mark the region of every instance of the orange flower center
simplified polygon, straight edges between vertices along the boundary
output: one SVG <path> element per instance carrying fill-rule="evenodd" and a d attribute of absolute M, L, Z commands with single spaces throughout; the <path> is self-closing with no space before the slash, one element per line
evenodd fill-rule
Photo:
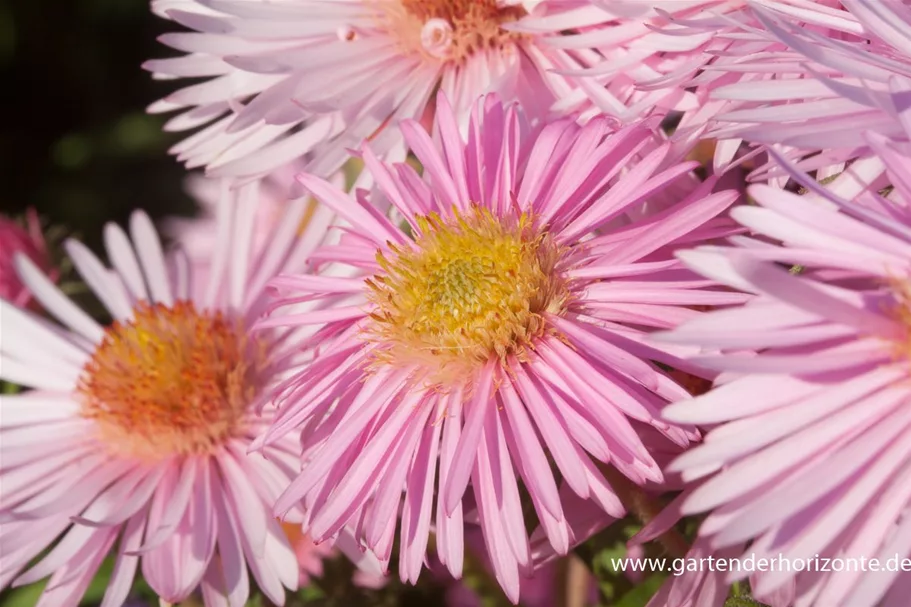
<path fill-rule="evenodd" d="M 525 8 L 517 6 L 501 6 L 499 0 L 398 0 L 382 5 L 389 20 L 389 29 L 397 35 L 405 48 L 410 51 L 418 51 L 425 55 L 439 60 L 457 63 L 480 51 L 502 49 L 512 45 L 523 36 L 502 29 L 502 24 L 518 20 L 526 14 Z"/>
<path fill-rule="evenodd" d="M 84 370 L 77 389 L 83 401 L 81 415 L 96 422 L 103 441 L 120 454 L 155 460 L 177 455 L 208 453 L 242 430 L 245 410 L 255 394 L 265 359 L 258 344 L 248 339 L 242 325 L 227 319 L 220 313 L 199 313 L 190 302 L 180 301 L 173 306 L 138 304 L 132 321 L 112 323 Z"/>

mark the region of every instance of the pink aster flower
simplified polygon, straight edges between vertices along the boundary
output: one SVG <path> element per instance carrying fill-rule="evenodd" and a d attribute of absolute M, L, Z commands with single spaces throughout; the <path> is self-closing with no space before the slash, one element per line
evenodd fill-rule
<path fill-rule="evenodd" d="M 719 425 L 706 436 L 704 444 L 683 455 L 670 467 L 697 485 L 680 505 L 684 515 L 710 511 L 699 532 L 705 546 L 716 551 L 750 542 L 748 550 L 757 557 L 871 559 L 906 558 L 911 552 L 911 476 L 911 399 L 908 359 L 911 318 L 911 181 L 911 149 L 907 143 L 890 141 L 869 132 L 865 141 L 883 161 L 896 188 L 886 199 L 870 190 L 852 202 L 840 198 L 784 163 L 792 176 L 815 193 L 815 198 L 801 197 L 765 186 L 753 186 L 749 192 L 759 205 L 734 208 L 732 216 L 759 235 L 784 243 L 783 247 L 752 239 L 739 239 L 740 249 L 706 248 L 679 254 L 688 265 L 706 276 L 758 296 L 740 309 L 711 313 L 671 331 L 664 339 L 714 349 L 692 361 L 722 373 L 716 387 L 705 395 L 664 409 L 665 418 L 680 423 Z M 771 571 L 755 584 L 756 593 L 791 592 L 799 605 L 826 607 L 906 606 L 911 578 L 902 572 L 855 567 L 841 572 Z M 795 276 L 779 265 L 803 265 L 804 273 Z"/>
<path fill-rule="evenodd" d="M 115 224 L 105 227 L 105 246 L 113 267 L 108 268 L 77 241 L 65 245 L 76 268 L 115 321 L 104 328 L 63 295 L 26 255 L 15 260 L 20 277 L 58 326 L 0 299 L 3 321 L 1 378 L 34 390 L 4 398 L 0 427 L 0 534 L 4 547 L 0 568 L 0 589 L 51 578 L 38 605 L 76 606 L 105 556 L 113 554 L 117 560 L 103 604 L 116 607 L 127 598 L 137 567 L 162 600 L 176 604 L 199 589 L 207 606 L 243 606 L 249 594 L 249 568 L 257 585 L 272 602 L 282 604 L 286 588 L 297 588 L 298 570 L 292 548 L 271 512 L 272 504 L 297 471 L 299 445 L 292 435 L 271 443 L 264 455 L 246 455 L 253 437 L 267 428 L 271 413 L 256 417 L 255 409 L 292 359 L 288 357 L 298 333 L 268 331 L 251 334 L 248 330 L 261 305 L 265 281 L 279 271 L 297 268 L 316 242 L 298 237 L 296 227 L 306 210 L 303 201 L 293 203 L 266 248 L 253 254 L 250 249 L 253 209 L 249 204 L 221 205 L 219 245 L 211 257 L 206 288 L 195 289 L 185 255 L 165 256 L 148 216 L 134 213 L 129 237 Z M 289 519 L 300 520 L 300 513 L 290 512 Z"/>
<path fill-rule="evenodd" d="M 584 120 L 603 112 L 625 123 L 646 115 L 665 115 L 669 110 L 686 111 L 698 108 L 698 98 L 682 86 L 648 86 L 667 79 L 669 73 L 684 69 L 701 56 L 702 48 L 710 36 L 679 37 L 660 31 L 670 23 L 666 11 L 673 15 L 687 15 L 706 7 L 727 9 L 732 3 L 718 0 L 638 2 L 603 0 L 558 0 L 544 3 L 550 10 L 535 10 L 527 18 L 503 26 L 512 31 L 535 35 L 552 32 L 557 21 L 562 27 L 561 35 L 548 37 L 543 44 L 566 50 L 556 63 L 559 69 L 573 77 L 573 89 L 560 97 L 553 109 L 560 113 L 574 113 Z"/>
<path fill-rule="evenodd" d="M 373 557 L 360 549 L 349 533 L 340 536 L 334 545 L 327 542 L 318 544 L 302 532 L 299 524 L 283 523 L 282 526 L 294 550 L 300 570 L 299 585 L 303 587 L 308 586 L 314 577 L 318 578 L 323 575 L 323 561 L 338 557 L 338 548 L 358 566 L 351 580 L 359 587 L 376 589 L 384 586 L 388 580 Z"/>
<path fill-rule="evenodd" d="M 299 582 L 301 586 L 305 586 L 309 584 L 312 576 L 319 577 L 323 574 L 323 560 L 333 554 L 332 546 L 326 543 L 317 545 L 308 536 L 302 536 L 294 545 L 295 551 L 300 567 L 300 578 Z"/>
<path fill-rule="evenodd" d="M 19 254 L 25 255 L 55 281 L 57 273 L 52 267 L 38 216 L 33 208 L 26 213 L 26 227 L 24 228 L 18 223 L 5 217 L 0 217 L 0 297 L 19 307 L 26 307 L 32 299 L 31 293 L 19 278 L 14 268 L 14 257 Z"/>
<path fill-rule="evenodd" d="M 587 68 L 602 55 L 586 44 L 585 34 L 567 44 L 563 30 L 610 29 L 615 24 L 593 12 L 587 1 L 571 0 L 338 0 L 287 0 L 282 2 L 207 0 L 153 0 L 153 11 L 194 31 L 163 35 L 161 41 L 187 55 L 148 62 L 145 67 L 161 78 L 205 77 L 210 79 L 176 91 L 148 108 L 153 112 L 182 111 L 165 128 L 179 131 L 210 124 L 172 149 L 190 167 L 205 166 L 212 175 L 252 177 L 263 175 L 309 152 L 315 152 L 307 171 L 325 177 L 347 160 L 347 148 L 355 148 L 369 138 L 377 155 L 404 159 L 401 133 L 394 127 L 400 120 L 421 118 L 437 88 L 447 93 L 464 127 L 471 104 L 485 91 L 496 91 L 506 100 L 519 100 L 532 118 L 543 118 L 558 99 L 566 112 L 586 97 L 570 74 Z M 618 74 L 616 87 L 607 92 L 600 84 L 585 85 L 601 98 L 612 97 L 616 114 L 628 113 L 625 104 L 638 104 L 636 111 L 650 111 L 654 95 L 634 98 L 629 81 Z"/>
<path fill-rule="evenodd" d="M 317 325 L 313 361 L 282 386 L 276 398 L 280 410 L 260 445 L 268 445 L 295 429 L 302 429 L 304 469 L 276 504 L 279 514 L 299 503 L 306 511 L 305 529 L 318 541 L 350 522 L 357 528 L 361 543 L 388 562 L 401 503 L 400 575 L 414 582 L 421 571 L 434 509 L 438 557 L 457 578 L 462 572 L 463 522 L 475 508 L 496 576 L 513 602 L 518 599 L 519 577 L 533 568 L 518 485 L 527 490 L 549 544 L 561 555 L 576 541 L 565 504 L 569 498 L 590 504 L 616 517 L 625 511 L 595 462 L 609 462 L 636 484 L 662 480 L 661 470 L 640 434 L 651 430 L 679 449 L 696 437 L 692 431 L 658 421 L 664 404 L 689 395 L 651 361 L 679 362 L 675 355 L 643 345 L 644 338 L 654 327 L 669 328 L 700 313 L 691 306 L 733 304 L 744 296 L 720 290 L 683 269 L 671 253 L 676 247 L 726 233 L 730 225 L 715 217 L 735 200 L 736 193 L 709 194 L 712 183 L 660 213 L 629 220 L 629 212 L 693 168 L 690 162 L 659 170 L 670 148 L 663 145 L 633 167 L 627 161 L 654 136 L 648 125 L 638 124 L 614 131 L 599 117 L 580 128 L 569 118 L 533 131 L 516 105 L 504 105 L 493 95 L 476 103 L 466 139 L 459 135 L 457 117 L 442 94 L 437 100 L 438 145 L 414 120 L 401 123 L 404 136 L 425 169 L 423 179 L 408 165 L 382 163 L 369 146 L 362 149 L 366 167 L 403 222 L 393 223 L 362 193 L 352 199 L 312 174 L 297 176 L 306 189 L 350 223 L 339 244 L 316 251 L 313 261 L 358 267 L 361 277 L 283 276 L 271 283 L 282 295 L 277 304 L 332 298 L 339 303 L 319 314 L 281 315 L 262 321 L 262 327 Z M 564 479 L 555 479 L 551 461 Z"/>

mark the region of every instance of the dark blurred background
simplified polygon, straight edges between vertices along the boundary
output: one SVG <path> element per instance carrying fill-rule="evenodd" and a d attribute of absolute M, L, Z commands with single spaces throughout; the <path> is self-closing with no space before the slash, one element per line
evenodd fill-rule
<path fill-rule="evenodd" d="M 186 171 L 166 152 L 181 136 L 164 133 L 161 128 L 167 117 L 145 115 L 145 106 L 175 89 L 175 83 L 155 81 L 139 66 L 145 60 L 172 54 L 156 37 L 176 26 L 151 14 L 148 0 L 0 0 L 0 55 L 2 122 L 0 129 L 0 213 L 14 216 L 33 205 L 49 225 L 64 225 L 67 233 L 76 234 L 97 251 L 105 221 L 125 222 L 131 210 L 142 207 L 156 219 L 169 214 L 192 215 L 195 206 L 182 189 Z"/>

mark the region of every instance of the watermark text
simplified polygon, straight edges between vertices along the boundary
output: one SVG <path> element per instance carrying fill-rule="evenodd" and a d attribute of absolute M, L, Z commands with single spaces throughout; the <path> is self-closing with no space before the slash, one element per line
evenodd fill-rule
<path fill-rule="evenodd" d="M 816 555 L 810 558 L 789 558 L 780 554 L 775 557 L 760 557 L 753 554 L 743 557 L 730 558 L 709 556 L 705 557 L 663 558 L 611 558 L 611 565 L 615 571 L 626 572 L 667 572 L 679 577 L 688 572 L 742 572 L 746 573 L 767 572 L 879 572 L 911 572 L 911 558 L 903 557 L 897 554 L 888 558 L 866 557 L 838 557 L 832 558 Z"/>

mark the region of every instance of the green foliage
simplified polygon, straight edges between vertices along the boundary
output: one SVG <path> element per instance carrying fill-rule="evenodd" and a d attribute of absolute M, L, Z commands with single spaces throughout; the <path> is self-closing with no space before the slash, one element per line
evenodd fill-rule
<path fill-rule="evenodd" d="M 644 607 L 668 576 L 663 572 L 643 572 L 642 579 L 634 582 L 622 571 L 615 568 L 614 563 L 627 556 L 627 543 L 642 527 L 630 517 L 610 526 L 591 538 L 575 551 L 588 564 L 598 585 L 601 605 L 615 607 Z"/>
<path fill-rule="evenodd" d="M 655 573 L 640 581 L 635 586 L 630 589 L 613 603 L 612 607 L 644 607 L 652 597 L 658 590 L 667 578 L 666 574 L 659 573 Z"/>
<path fill-rule="evenodd" d="M 326 597 L 325 592 L 316 584 L 310 584 L 299 590 L 297 598 L 304 604 L 309 604 L 314 603 Z"/>
<path fill-rule="evenodd" d="M 355 585 L 352 580 L 356 570 L 353 564 L 342 556 L 323 561 L 323 575 L 317 578 L 311 578 L 310 584 L 289 596 L 285 607 L 420 607 L 444 605 L 444 586 L 427 571 L 422 574 L 416 586 L 401 583 L 396 572 L 392 572 L 386 577 L 386 586 L 376 589 L 366 588 Z M 270 603 L 264 600 L 261 607 L 271 607 Z"/>
<path fill-rule="evenodd" d="M 725 602 L 724 607 L 768 607 L 768 606 L 756 600 L 750 596 L 750 590 L 749 583 L 745 581 L 735 582 L 732 587 L 729 598 Z"/>
<path fill-rule="evenodd" d="M 14 384 L 1 380 L 0 381 L 0 394 L 10 394 L 10 395 L 19 393 L 22 389 L 20 387 Z"/>
<path fill-rule="evenodd" d="M 43 581 L 23 587 L 12 589 L 0 595 L 0 604 L 4 607 L 34 607 L 38 602 L 40 596 L 46 585 L 46 581 Z"/>
<path fill-rule="evenodd" d="M 767 607 L 748 596 L 740 596 L 738 597 L 731 597 L 726 600 L 724 607 Z"/>

